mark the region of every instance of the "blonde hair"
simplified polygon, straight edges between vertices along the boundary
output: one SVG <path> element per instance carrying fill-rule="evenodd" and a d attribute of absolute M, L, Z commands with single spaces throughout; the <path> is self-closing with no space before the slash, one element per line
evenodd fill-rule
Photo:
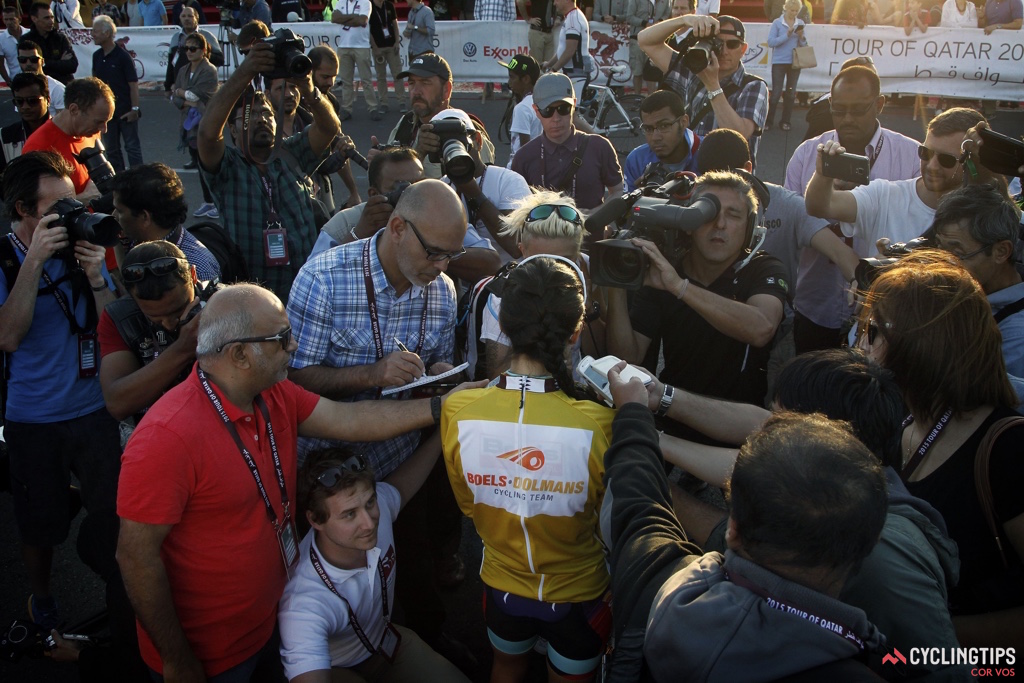
<path fill-rule="evenodd" d="M 785 0 L 783 7 L 784 10 L 795 9 L 799 10 L 803 7 L 801 0 Z"/>
<path fill-rule="evenodd" d="M 578 210 L 573 199 L 559 192 L 534 189 L 534 193 L 524 198 L 512 212 L 503 218 L 504 227 L 499 234 L 503 236 L 512 236 L 518 241 L 523 241 L 524 237 L 535 236 L 556 239 L 573 239 L 578 251 L 581 247 L 583 238 L 583 226 L 564 219 L 555 210 L 544 220 L 526 222 L 528 214 L 535 208 L 543 205 L 568 206 Z"/>

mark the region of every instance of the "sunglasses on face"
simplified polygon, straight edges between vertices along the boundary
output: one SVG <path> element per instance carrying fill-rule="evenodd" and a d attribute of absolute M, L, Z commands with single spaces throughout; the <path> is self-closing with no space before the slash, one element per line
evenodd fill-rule
<path fill-rule="evenodd" d="M 365 459 L 360 455 L 356 454 L 349 457 L 340 465 L 331 467 L 327 469 L 317 477 L 317 482 L 322 486 L 326 488 L 330 488 L 337 484 L 344 476 L 346 472 L 356 474 L 365 471 L 367 467 Z"/>
<path fill-rule="evenodd" d="M 188 45 L 185 49 L 189 52 L 201 51 L 203 49 L 201 46 L 193 45 Z"/>
<path fill-rule="evenodd" d="M 28 97 L 14 97 L 12 100 L 15 106 L 20 107 L 28 105 L 37 104 L 44 98 L 41 96 L 30 96 Z"/>
<path fill-rule="evenodd" d="M 282 350 L 287 350 L 292 338 L 292 329 L 290 326 L 274 335 L 262 337 L 253 337 L 233 339 L 219 346 L 214 350 L 218 353 L 231 344 L 240 343 L 251 343 L 280 342 Z"/>
<path fill-rule="evenodd" d="M 918 155 L 921 160 L 928 162 L 933 158 L 937 156 L 939 164 L 944 168 L 949 169 L 955 167 L 959 160 L 956 156 L 936 151 L 921 145 L 918 148 Z"/>
<path fill-rule="evenodd" d="M 34 64 L 39 62 L 41 58 L 37 56 L 31 56 L 33 57 L 25 56 L 18 56 L 18 62 L 22 64 L 28 63 L 32 63 Z"/>
<path fill-rule="evenodd" d="M 553 213 L 557 212 L 558 216 L 565 220 L 573 223 L 577 225 L 582 225 L 582 217 L 576 209 L 570 206 L 564 205 L 543 204 L 536 207 L 529 212 L 524 223 L 529 223 L 544 220 L 550 217 Z"/>
<path fill-rule="evenodd" d="M 563 102 L 555 105 L 551 105 L 539 111 L 539 115 L 544 119 L 551 118 L 555 112 L 562 116 L 569 116 L 572 111 L 573 105 Z"/>
<path fill-rule="evenodd" d="M 869 319 L 866 332 L 867 340 L 869 345 L 874 345 L 877 337 L 881 332 L 884 339 L 885 335 L 883 331 L 891 328 L 891 323 L 878 323 L 873 319 Z"/>
<path fill-rule="evenodd" d="M 738 39 L 730 39 L 722 41 L 727 49 L 734 50 L 739 48 L 743 45 L 743 41 Z"/>
<path fill-rule="evenodd" d="M 426 253 L 428 261 L 437 262 L 447 260 L 456 260 L 462 256 L 467 252 L 463 246 L 458 252 L 448 252 L 442 251 L 428 245 L 414 224 L 409 220 L 403 217 L 403 221 L 411 228 Z"/>
<path fill-rule="evenodd" d="M 843 118 L 847 116 L 858 117 L 863 116 L 869 113 L 874 105 L 874 102 L 869 102 L 863 105 L 855 107 L 840 107 L 830 106 L 831 115 L 836 118 Z"/>
<path fill-rule="evenodd" d="M 147 272 L 154 276 L 161 276 L 177 272 L 181 266 L 188 267 L 188 263 L 184 260 L 169 256 L 155 259 L 146 263 L 124 266 L 121 271 L 123 279 L 125 283 L 135 283 L 143 280 L 146 276 Z"/>

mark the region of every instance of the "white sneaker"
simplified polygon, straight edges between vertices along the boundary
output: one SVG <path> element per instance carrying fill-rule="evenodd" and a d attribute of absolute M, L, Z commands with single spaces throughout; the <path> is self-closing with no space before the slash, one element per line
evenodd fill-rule
<path fill-rule="evenodd" d="M 211 212 L 216 212 L 217 210 L 214 204 L 210 203 L 204 203 L 193 213 L 194 217 L 201 217 L 208 216 Z"/>

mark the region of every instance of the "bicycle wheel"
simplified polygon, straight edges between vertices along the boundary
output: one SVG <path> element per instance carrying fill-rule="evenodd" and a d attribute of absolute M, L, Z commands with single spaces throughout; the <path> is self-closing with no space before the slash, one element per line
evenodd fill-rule
<path fill-rule="evenodd" d="M 644 143 L 643 135 L 640 129 L 640 105 L 644 98 L 640 95 L 632 94 L 618 98 L 618 103 L 622 109 L 626 113 L 626 117 L 612 104 L 604 109 L 597 127 L 608 132 L 603 134 L 610 140 L 620 157 L 625 157 L 638 146 Z"/>

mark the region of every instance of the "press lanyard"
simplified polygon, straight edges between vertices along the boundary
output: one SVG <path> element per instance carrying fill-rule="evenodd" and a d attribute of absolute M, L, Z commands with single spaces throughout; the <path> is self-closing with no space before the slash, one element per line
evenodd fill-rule
<path fill-rule="evenodd" d="M 908 481 L 921 462 L 928 451 L 939 436 L 951 417 L 952 413 L 952 407 L 946 410 L 932 429 L 922 441 L 913 457 L 906 463 L 901 472 L 901 477 L 905 482 Z M 902 426 L 904 429 L 913 422 L 912 414 L 905 419 Z"/>
<path fill-rule="evenodd" d="M 310 560 L 320 579 L 328 589 L 345 603 L 353 629 L 363 646 L 368 650 L 371 655 L 376 654 L 378 650 L 372 644 L 365 632 L 360 625 L 348 600 L 339 593 L 323 568 L 311 543 L 310 548 Z M 388 632 L 387 628 L 390 623 L 386 578 L 382 563 L 378 557 L 377 566 L 381 584 L 381 594 L 383 614 L 385 622 L 385 629 L 381 639 L 381 643 Z"/>
<path fill-rule="evenodd" d="M 274 200 L 272 185 L 265 172 L 260 171 L 259 174 L 261 182 L 261 187 L 269 203 L 269 213 L 267 223 L 268 227 L 275 225 L 280 225 L 280 221 Z"/>
<path fill-rule="evenodd" d="M 51 291 L 58 304 L 69 323 L 73 334 L 80 334 L 88 332 L 89 329 L 80 325 L 77 320 L 64 294 L 57 286 L 60 282 L 66 280 L 70 282 L 73 275 L 69 267 L 69 272 L 55 284 L 43 268 L 41 276 Z M 14 243 L 26 257 L 28 253 L 28 249 L 13 231 L 10 235 Z M 72 292 L 72 298 L 77 299 L 74 292 L 74 286 L 71 282 Z M 87 316 L 86 325 L 89 326 L 87 310 Z"/>
<path fill-rule="evenodd" d="M 279 532 L 281 526 L 264 486 L 262 477 L 251 454 L 243 443 L 235 427 L 226 413 L 221 401 L 213 391 L 203 370 L 197 367 L 198 378 L 210 402 L 220 417 L 239 450 L 255 481 L 266 508 L 268 518 L 274 526 L 275 531 Z M 253 400 L 262 415 L 265 422 L 273 461 L 284 510 L 283 518 L 287 523 L 289 516 L 289 501 L 282 468 L 268 409 L 261 395 L 257 395 Z"/>
<path fill-rule="evenodd" d="M 540 186 L 547 188 L 546 179 L 545 147 L 542 140 L 540 147 L 541 179 Z M 576 186 L 577 174 L 574 172 L 571 184 L 571 189 L 570 196 L 574 199 L 576 199 Z M 573 159 L 578 158 L 579 142 L 577 141 L 576 148 L 573 153 Z"/>
<path fill-rule="evenodd" d="M 877 160 L 884 145 L 884 133 L 880 131 L 879 139 L 873 150 L 868 149 L 869 165 L 869 171 L 873 166 Z"/>
<path fill-rule="evenodd" d="M 375 240 L 367 239 L 364 244 L 362 256 L 362 267 L 371 325 L 377 358 L 378 361 L 384 358 L 384 353 L 373 283 L 370 266 L 370 244 Z M 423 348 L 428 307 L 428 289 L 423 287 L 423 310 L 420 322 L 418 342 L 414 353 L 419 356 Z"/>

